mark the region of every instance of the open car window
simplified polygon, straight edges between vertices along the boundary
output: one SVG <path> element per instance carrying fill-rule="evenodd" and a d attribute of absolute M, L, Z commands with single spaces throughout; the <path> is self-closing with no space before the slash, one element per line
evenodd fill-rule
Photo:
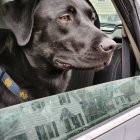
<path fill-rule="evenodd" d="M 108 35 L 109 37 L 113 39 L 119 37 L 117 38 L 121 38 L 121 33 L 122 23 L 117 13 L 117 12 L 114 7 L 111 1 L 112 0 L 90 0 L 90 1 L 94 6 L 96 9 L 99 16 L 100 22 L 100 26 L 101 30 L 105 31 Z"/>
<path fill-rule="evenodd" d="M 56 140 L 79 139 L 84 135 L 88 134 L 89 130 L 93 130 L 104 125 L 106 123 L 110 122 L 112 119 L 117 118 L 128 111 L 133 107 L 140 103 L 140 76 L 116 81 L 98 85 L 67 92 L 53 96 L 33 101 L 2 109 L 0 109 L 0 140 Z M 96 9 L 100 19 L 101 29 L 103 31 L 112 39 L 117 40 L 120 44 L 122 37 L 122 24 L 120 19 L 115 9 L 110 0 L 90 0 Z M 85 140 L 88 140 L 97 138 L 105 132 L 105 131 L 101 131 L 100 134 L 88 137 L 89 136 L 85 137 Z M 124 122 L 114 125 L 106 131 L 110 130 Z M 4 24 L 1 19 L 0 25 L 2 28 L 6 28 Z M 130 119 L 130 117 L 126 117 L 126 121 Z M 131 117 L 134 117 L 135 113 Z"/>
<path fill-rule="evenodd" d="M 93 4 L 96 9 L 99 16 L 100 22 L 103 23 L 116 24 L 120 24 L 121 22 L 121 21 L 117 13 L 117 12 L 114 7 L 111 1 L 112 0 L 91 0 L 89 1 Z"/>

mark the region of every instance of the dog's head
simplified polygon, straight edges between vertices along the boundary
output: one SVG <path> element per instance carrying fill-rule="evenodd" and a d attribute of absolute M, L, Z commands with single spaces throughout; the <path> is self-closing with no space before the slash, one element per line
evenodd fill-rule
<path fill-rule="evenodd" d="M 103 68 L 110 63 L 111 58 L 113 54 L 116 43 L 110 39 L 100 30 L 96 27 L 99 25 L 98 18 L 95 10 L 92 6 L 88 0 L 15 0 L 8 3 L 3 6 L 2 14 L 5 21 L 7 25 L 13 32 L 16 37 L 18 44 L 23 47 L 23 51 L 24 50 L 29 61 L 33 67 L 42 67 L 46 68 L 48 63 L 53 66 L 60 69 L 81 68 L 89 68 L 98 69 Z"/>

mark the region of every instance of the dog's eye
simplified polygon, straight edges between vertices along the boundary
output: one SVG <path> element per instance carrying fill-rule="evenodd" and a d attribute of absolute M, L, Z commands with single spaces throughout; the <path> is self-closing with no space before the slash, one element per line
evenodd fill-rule
<path fill-rule="evenodd" d="M 73 21 L 70 15 L 68 14 L 66 14 L 60 17 L 59 18 L 60 22 L 65 23 L 69 23 Z"/>

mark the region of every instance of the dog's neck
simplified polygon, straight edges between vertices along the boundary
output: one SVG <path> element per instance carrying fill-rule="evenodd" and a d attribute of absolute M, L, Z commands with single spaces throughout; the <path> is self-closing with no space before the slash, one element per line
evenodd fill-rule
<path fill-rule="evenodd" d="M 21 46 L 18 46 L 14 38 L 10 36 L 7 40 L 3 49 L 3 51 L 0 56 L 0 64 L 5 70 L 20 87 L 24 89 L 34 98 L 39 98 L 55 94 L 62 92 L 66 89 L 70 76 L 71 71 L 65 71 L 59 70 L 53 67 L 48 63 L 48 65 L 46 61 L 46 65 L 50 68 L 48 69 L 42 69 L 38 67 L 36 68 L 33 67 L 33 63 L 31 60 L 31 56 L 29 56 L 26 52 L 24 48 L 22 50 Z M 39 59 L 35 58 L 34 57 L 34 61 L 36 61 Z M 27 46 L 25 47 L 29 47 L 31 46 Z"/>

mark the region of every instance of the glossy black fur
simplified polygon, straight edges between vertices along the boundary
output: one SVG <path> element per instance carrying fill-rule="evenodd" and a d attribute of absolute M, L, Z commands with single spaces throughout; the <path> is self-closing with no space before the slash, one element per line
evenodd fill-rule
<path fill-rule="evenodd" d="M 84 0 L 15 0 L 14 2 L 10 2 L 5 5 L 2 10 L 2 15 L 5 22 L 12 32 L 8 31 L 5 37 L 5 42 L 2 43 L 0 50 L 0 64 L 12 78 L 21 88 L 26 90 L 28 94 L 32 99 L 36 99 L 52 95 L 63 92 L 67 87 L 69 80 L 71 76 L 71 70 L 69 70 L 73 68 L 82 69 L 94 69 L 92 70 L 103 68 L 105 67 L 113 53 L 113 50 L 109 52 L 101 52 L 98 48 L 103 39 L 108 37 L 95 26 L 99 26 L 99 21 L 94 9 L 91 6 L 88 1 Z M 10 106 L 22 102 L 22 101 L 5 88 L 1 82 L 0 91 L 0 107 Z M 64 24 L 59 21 L 58 17 L 59 17 L 68 12 L 74 20 L 71 24 Z M 68 69 L 59 68 L 56 63 L 56 60 L 70 64 L 72 67 Z"/>

